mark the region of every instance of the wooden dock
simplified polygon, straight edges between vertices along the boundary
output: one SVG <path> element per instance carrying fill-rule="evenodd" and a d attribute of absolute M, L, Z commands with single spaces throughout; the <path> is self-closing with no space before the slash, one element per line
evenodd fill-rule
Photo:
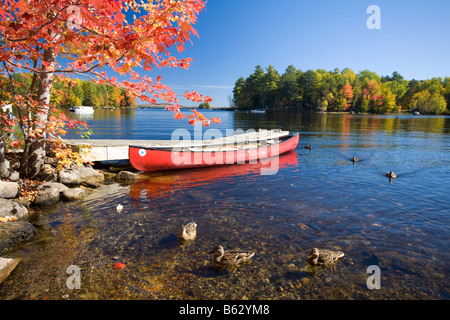
<path fill-rule="evenodd" d="M 111 139 L 66 139 L 65 142 L 72 147 L 73 150 L 79 152 L 85 160 L 94 162 L 97 161 L 103 161 L 124 160 L 128 159 L 128 150 L 130 145 L 135 146 L 162 148 L 176 148 L 228 144 L 244 143 L 248 141 L 253 141 L 275 139 L 288 135 L 290 131 L 272 130 L 263 130 L 259 131 L 249 132 L 220 138 L 205 140 L 133 140 Z"/>

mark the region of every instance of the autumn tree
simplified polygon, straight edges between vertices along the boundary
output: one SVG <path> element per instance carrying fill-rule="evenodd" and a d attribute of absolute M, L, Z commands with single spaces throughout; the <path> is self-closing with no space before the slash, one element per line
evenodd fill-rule
<path fill-rule="evenodd" d="M 65 125 L 76 125 L 67 118 L 52 116 L 50 100 L 52 87 L 56 79 L 62 79 L 67 76 L 76 77 L 83 77 L 101 84 L 106 84 L 126 90 L 132 97 L 148 102 L 165 101 L 178 120 L 187 116 L 180 112 L 177 97 L 173 91 L 161 82 L 161 77 L 149 77 L 141 72 L 150 72 L 155 68 L 172 67 L 188 68 L 193 60 L 189 58 L 178 59 L 170 48 L 174 48 L 179 52 L 183 52 L 185 43 L 197 33 L 193 26 L 205 5 L 204 0 L 160 0 L 147 3 L 127 0 L 3 0 L 0 9 L 0 82 L 4 84 L 8 83 L 13 89 L 9 92 L 3 92 L 3 103 L 12 103 L 18 111 L 18 121 L 24 134 L 24 149 L 20 171 L 23 177 L 34 178 L 39 172 L 46 156 L 46 142 L 63 131 L 55 132 L 56 128 L 60 129 Z M 25 87 L 25 93 L 19 91 L 19 86 L 12 75 L 23 70 L 32 74 L 29 86 Z M 195 102 L 210 102 L 212 98 L 204 97 L 195 91 L 185 93 L 186 98 Z M 190 123 L 200 122 L 207 126 L 211 121 L 195 110 L 189 118 Z M 4 134 L 0 140 L 0 167 L 5 168 L 3 142 Z M 2 128 L 8 127 L 9 121 L 3 113 L 1 117 Z M 74 92 L 70 98 L 84 100 Z M 117 75 L 125 76 L 126 80 L 118 81 Z M 3 168 L 2 175 L 9 176 Z M 213 122 L 220 121 L 214 118 Z"/>
<path fill-rule="evenodd" d="M 354 96 L 353 90 L 350 84 L 347 82 L 345 86 L 343 88 L 343 93 L 345 100 L 345 110 L 349 107 L 351 106 L 351 102 Z"/>
<path fill-rule="evenodd" d="M 447 108 L 450 112 L 450 77 L 445 77 L 444 82 L 444 94 L 447 105 Z"/>
<path fill-rule="evenodd" d="M 424 114 L 438 114 L 443 113 L 446 108 L 446 102 L 444 98 L 440 93 L 436 92 L 432 92 L 431 94 L 429 90 L 425 90 L 419 92 L 414 95 L 411 105 L 412 109 Z"/>
<path fill-rule="evenodd" d="M 394 104 L 394 109 L 398 107 L 403 104 L 403 96 L 407 93 L 409 81 L 405 80 L 397 71 L 393 71 L 392 76 L 382 76 L 381 80 L 383 87 L 388 88 L 390 92 L 393 96 L 395 101 Z M 386 107 L 389 109 L 389 106 Z M 389 96 L 389 91 L 388 94 Z"/>

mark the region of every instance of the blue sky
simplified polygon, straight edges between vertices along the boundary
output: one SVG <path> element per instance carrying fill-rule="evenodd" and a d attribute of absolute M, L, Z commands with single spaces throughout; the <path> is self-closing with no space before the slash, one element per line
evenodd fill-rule
<path fill-rule="evenodd" d="M 287 0 L 209 0 L 205 10 L 201 12 L 196 28 L 200 37 L 192 37 L 193 45 L 186 45 L 186 50 L 178 56 L 194 58 L 192 65 L 188 70 L 174 69 L 153 70 L 151 76 L 163 75 L 162 82 L 172 87 L 177 94 L 195 90 L 213 98 L 212 106 L 228 107 L 235 81 L 241 76 L 245 78 L 254 71 L 256 64 L 266 69 L 271 63 L 281 75 L 290 64 L 303 71 L 318 68 L 328 70 L 350 68 L 357 73 L 366 69 L 382 75 L 391 75 L 395 70 L 407 79 L 423 80 L 428 78 L 450 76 L 450 0 L 417 1 L 413 0 L 323 0 L 319 1 Z M 377 5 L 381 11 L 381 30 L 369 30 L 365 22 L 372 15 L 365 12 L 370 5 Z M 181 98 L 181 104 L 193 105 Z"/>

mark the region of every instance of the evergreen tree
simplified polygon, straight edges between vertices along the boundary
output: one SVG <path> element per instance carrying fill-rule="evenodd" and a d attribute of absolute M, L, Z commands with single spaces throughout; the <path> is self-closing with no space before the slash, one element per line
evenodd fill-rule
<path fill-rule="evenodd" d="M 279 93 L 279 97 L 282 109 L 293 110 L 297 110 L 298 107 L 301 107 L 301 98 L 300 90 L 298 82 L 301 75 L 301 71 L 295 69 L 294 65 L 289 65 L 284 73 L 280 78 Z"/>
<path fill-rule="evenodd" d="M 265 99 L 264 91 L 265 75 L 264 71 L 260 65 L 257 65 L 253 74 L 250 75 L 246 80 L 246 86 L 250 93 L 250 102 L 249 107 L 253 109 L 254 108 L 262 108 L 265 104 L 264 97 Z"/>
<path fill-rule="evenodd" d="M 246 82 L 244 78 L 240 77 L 235 83 L 235 85 L 233 91 L 233 95 L 232 102 L 234 107 L 238 109 L 248 110 L 250 109 L 248 106 L 249 97 L 246 86 Z"/>
<path fill-rule="evenodd" d="M 272 109 L 274 108 L 278 98 L 278 89 L 280 80 L 280 76 L 279 74 L 272 65 L 269 65 L 266 72 L 264 80 L 264 85 L 263 89 L 264 93 L 264 107 L 267 108 Z"/>

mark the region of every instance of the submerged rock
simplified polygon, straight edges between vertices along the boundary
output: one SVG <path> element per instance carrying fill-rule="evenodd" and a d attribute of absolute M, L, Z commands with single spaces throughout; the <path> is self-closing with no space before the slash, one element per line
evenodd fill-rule
<path fill-rule="evenodd" d="M 36 227 L 29 222 L 24 220 L 18 220 L 13 222 L 1 223 L 0 226 L 0 254 L 6 252 L 10 248 L 18 244 L 28 240 L 32 238 L 37 232 Z"/>
<path fill-rule="evenodd" d="M 0 257 L 0 284 L 3 282 L 16 267 L 21 260 L 20 258 L 4 258 Z"/>
<path fill-rule="evenodd" d="M 102 185 L 99 183 L 89 181 L 85 181 L 80 184 L 83 186 L 89 188 L 98 188 Z M 106 180 L 106 177 L 105 178 Z"/>

